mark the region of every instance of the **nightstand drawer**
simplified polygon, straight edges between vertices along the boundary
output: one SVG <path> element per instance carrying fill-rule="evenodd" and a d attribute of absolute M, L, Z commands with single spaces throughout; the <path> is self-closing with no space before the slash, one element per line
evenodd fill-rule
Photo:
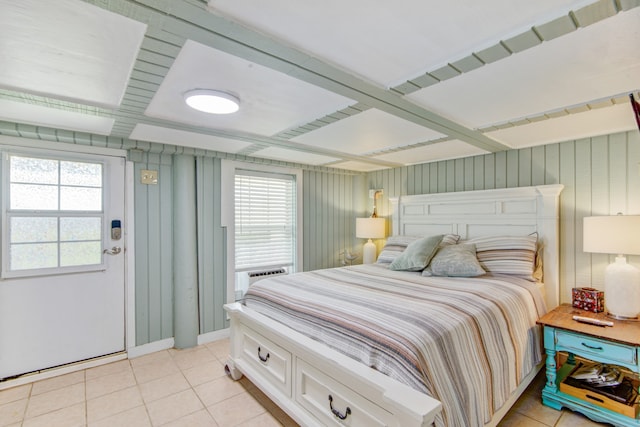
<path fill-rule="evenodd" d="M 592 337 L 563 330 L 556 330 L 556 347 L 560 350 L 563 348 L 569 351 L 574 352 L 586 357 L 595 356 L 606 357 L 607 363 L 621 363 L 634 365 L 637 363 L 635 347 L 603 340 Z"/>

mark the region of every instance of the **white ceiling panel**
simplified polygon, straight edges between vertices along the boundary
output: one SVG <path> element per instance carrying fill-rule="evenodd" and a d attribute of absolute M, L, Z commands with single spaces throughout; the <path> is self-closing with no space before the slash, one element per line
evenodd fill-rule
<path fill-rule="evenodd" d="M 487 151 L 478 148 L 461 141 L 454 140 L 431 144 L 420 147 L 389 153 L 383 155 L 375 156 L 376 159 L 399 163 L 406 165 L 416 164 L 478 155 L 487 153 Z"/>
<path fill-rule="evenodd" d="M 553 40 L 460 76 L 426 88 L 407 96 L 412 100 L 423 106 L 471 128 L 480 128 L 583 103 L 636 90 L 640 87 L 640 8 L 636 8 Z"/>
<path fill-rule="evenodd" d="M 23 103 L 15 101 L 0 99 L 0 120 L 22 123 L 38 126 L 42 126 L 82 132 L 93 133 L 100 135 L 109 135 L 114 123 L 114 119 L 90 114 L 86 114 L 54 108 L 50 108 L 39 105 Z"/>
<path fill-rule="evenodd" d="M 232 153 L 236 153 L 251 145 L 251 143 L 237 140 L 221 138 L 220 137 L 193 132 L 184 131 L 161 127 L 143 124 L 138 124 L 130 135 L 130 139 L 156 142 L 209 150 Z"/>
<path fill-rule="evenodd" d="M 291 150 L 279 147 L 269 147 L 252 153 L 251 157 L 261 157 L 289 162 L 295 162 L 303 164 L 319 165 L 336 161 L 341 159 L 338 158 L 295 150 Z"/>
<path fill-rule="evenodd" d="M 414 1 L 410 0 L 398 0 L 390 2 L 363 0 L 327 0 L 320 2 L 305 2 L 303 6 L 293 6 L 290 0 L 253 1 L 209 0 L 211 11 L 222 14 L 280 39 L 290 44 L 383 86 L 393 86 L 433 68 L 467 55 L 475 49 L 496 43 L 501 38 L 529 28 L 534 24 L 594 1 L 556 0 L 491 0 L 487 1 L 439 0 Z"/>
<path fill-rule="evenodd" d="M 358 155 L 395 146 L 404 146 L 436 139 L 445 135 L 432 130 L 407 121 L 375 109 L 371 109 L 332 124 L 294 138 L 291 140 L 305 144 Z"/>
<path fill-rule="evenodd" d="M 207 127 L 241 131 L 265 135 L 272 135 L 285 129 L 306 123 L 355 103 L 354 101 L 276 71 L 192 41 L 187 41 L 148 107 L 145 114 L 149 116 Z M 225 115 L 213 115 L 193 110 L 186 105 L 183 99 L 183 93 L 193 89 L 212 89 L 228 92 L 240 98 L 240 110 L 236 113 Z"/>
<path fill-rule="evenodd" d="M 40 0 L 0 0 L 0 57 L 2 61 L 0 68 L 0 87 L 25 91 L 86 104 L 114 108 L 120 105 L 127 86 L 132 69 L 146 30 L 146 24 L 77 0 L 44 1 Z"/>
<path fill-rule="evenodd" d="M 503 129 L 487 133 L 487 135 L 514 148 L 521 148 L 601 135 L 632 130 L 637 128 L 630 103 L 612 106 L 564 116 L 557 118 L 535 122 L 526 125 Z"/>
<path fill-rule="evenodd" d="M 164 143 L 275 160 L 364 171 L 475 155 L 635 129 L 627 108 L 629 92 L 640 98 L 640 2 L 633 0 L 400 0 L 393 2 L 358 0 L 327 0 L 322 2 L 203 0 L 144 1 L 134 0 L 0 0 L 0 126 L 20 135 L 20 123 L 57 129 L 62 138 L 90 139 L 90 135 L 64 133 L 70 130 L 109 136 L 114 143 L 134 147 L 128 139 Z M 229 115 L 211 115 L 190 109 L 184 102 L 184 93 L 193 89 L 211 89 L 229 92 L 241 98 L 240 111 Z"/>

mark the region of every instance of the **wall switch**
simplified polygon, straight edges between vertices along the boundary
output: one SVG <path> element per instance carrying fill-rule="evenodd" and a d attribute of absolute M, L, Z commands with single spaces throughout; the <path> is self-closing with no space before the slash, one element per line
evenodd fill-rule
<path fill-rule="evenodd" d="M 141 184 L 156 185 L 158 182 L 158 171 L 156 170 L 141 170 Z"/>

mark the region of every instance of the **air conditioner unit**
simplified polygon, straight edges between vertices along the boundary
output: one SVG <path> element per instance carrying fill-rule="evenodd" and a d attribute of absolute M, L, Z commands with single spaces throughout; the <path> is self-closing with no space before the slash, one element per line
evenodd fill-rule
<path fill-rule="evenodd" d="M 278 268 L 258 271 L 247 272 L 249 279 L 249 286 L 256 282 L 265 278 L 281 275 L 287 274 L 287 270 L 283 267 Z"/>
<path fill-rule="evenodd" d="M 288 274 L 288 269 L 285 267 L 279 267 L 275 268 L 245 272 L 240 272 L 236 273 L 236 280 L 235 297 L 236 301 L 241 300 L 248 289 L 252 284 L 260 280 L 271 277 Z"/>

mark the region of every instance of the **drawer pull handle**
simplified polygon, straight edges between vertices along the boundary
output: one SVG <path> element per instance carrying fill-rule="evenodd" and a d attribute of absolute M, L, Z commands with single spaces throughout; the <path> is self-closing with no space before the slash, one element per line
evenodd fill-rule
<path fill-rule="evenodd" d="M 604 400 L 590 395 L 588 394 L 586 394 L 586 397 L 593 400 L 598 402 L 600 403 L 604 403 Z"/>
<path fill-rule="evenodd" d="M 582 344 L 583 346 L 593 350 L 603 351 L 603 347 L 599 346 L 592 346 L 583 342 Z"/>
<path fill-rule="evenodd" d="M 261 352 L 261 347 L 258 347 L 258 358 L 259 358 L 261 362 L 266 363 L 268 360 L 270 356 L 270 352 L 269 354 L 268 351 L 265 357 L 262 357 Z"/>
<path fill-rule="evenodd" d="M 340 413 L 337 409 L 333 408 L 332 401 L 333 403 L 333 397 L 329 394 L 328 398 L 330 406 L 331 412 L 332 410 L 333 415 L 341 420 L 345 420 L 351 413 L 351 411 L 350 407 L 347 407 L 344 414 Z"/>

